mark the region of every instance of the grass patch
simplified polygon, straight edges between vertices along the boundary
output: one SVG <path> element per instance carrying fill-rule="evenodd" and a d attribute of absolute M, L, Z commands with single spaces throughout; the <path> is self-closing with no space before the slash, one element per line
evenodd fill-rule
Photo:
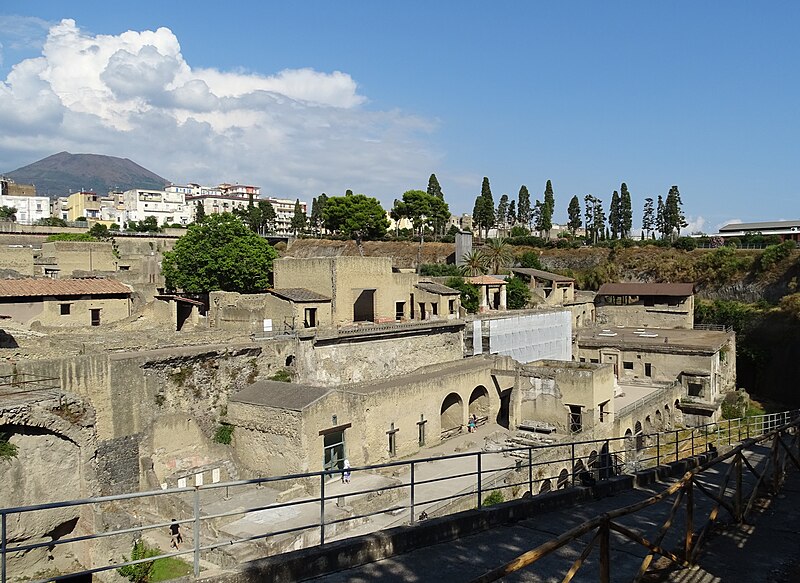
<path fill-rule="evenodd" d="M 0 433 L 0 459 L 10 459 L 16 457 L 18 452 L 18 449 L 16 445 L 9 442 L 11 435 L 7 433 Z"/>
<path fill-rule="evenodd" d="M 225 423 L 221 423 L 217 428 L 213 437 L 214 442 L 227 445 L 231 444 L 234 427 L 233 425 Z"/>
<path fill-rule="evenodd" d="M 165 581 L 185 576 L 191 574 L 193 570 L 189 564 L 182 560 L 176 557 L 167 557 L 169 558 L 159 559 L 154 562 L 150 580 L 152 582 Z"/>
<path fill-rule="evenodd" d="M 291 376 L 290 372 L 284 369 L 281 369 L 268 378 L 270 380 L 282 382 L 287 382 L 287 383 L 291 382 Z"/>
<path fill-rule="evenodd" d="M 493 490 L 483 501 L 483 507 L 485 507 L 503 503 L 505 501 L 504 496 L 500 490 Z"/>
<path fill-rule="evenodd" d="M 181 367 L 178 371 L 174 372 L 169 375 L 170 380 L 178 387 L 183 387 L 186 382 L 192 374 L 192 369 L 188 366 L 184 366 L 186 367 Z"/>

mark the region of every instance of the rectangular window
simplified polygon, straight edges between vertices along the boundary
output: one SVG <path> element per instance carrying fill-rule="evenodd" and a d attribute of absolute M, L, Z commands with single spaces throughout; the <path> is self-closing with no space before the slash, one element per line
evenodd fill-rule
<path fill-rule="evenodd" d="M 633 362 L 631 361 L 623 361 L 623 369 L 626 370 L 633 370 Z"/>
<path fill-rule="evenodd" d="M 305 308 L 304 326 L 307 328 L 313 328 L 317 326 L 317 308 Z"/>
<path fill-rule="evenodd" d="M 449 314 L 451 314 L 451 315 L 456 313 L 455 310 L 456 302 L 454 299 L 450 299 L 448 303 Z"/>
<path fill-rule="evenodd" d="M 390 456 L 396 455 L 396 440 L 395 436 L 397 431 L 395 428 L 394 423 L 391 423 L 389 432 L 387 430 L 388 442 L 388 451 Z"/>
<path fill-rule="evenodd" d="M 581 363 L 585 363 L 586 362 L 586 358 L 584 357 L 580 357 L 580 359 L 579 359 Z"/>
<path fill-rule="evenodd" d="M 651 363 L 646 363 L 644 364 L 645 376 L 648 377 L 652 377 L 652 367 Z"/>
<path fill-rule="evenodd" d="M 578 433 L 582 431 L 582 414 L 581 409 L 583 408 L 579 405 L 568 405 L 570 410 L 569 417 L 569 425 L 571 433 Z"/>
<path fill-rule="evenodd" d="M 396 321 L 400 321 L 404 319 L 405 311 L 405 302 L 396 302 Z"/>
<path fill-rule="evenodd" d="M 432 315 L 434 316 L 438 315 L 438 303 L 433 303 L 431 304 L 432 310 Z"/>
<path fill-rule="evenodd" d="M 419 311 L 421 321 L 426 319 L 426 313 L 425 306 L 424 302 L 419 302 Z"/>
<path fill-rule="evenodd" d="M 425 428 L 426 422 L 421 414 L 421 419 L 418 423 L 418 443 L 421 448 L 425 445 Z"/>
<path fill-rule="evenodd" d="M 599 359 L 595 358 L 591 358 L 590 361 L 591 363 L 595 364 L 599 364 Z"/>
<path fill-rule="evenodd" d="M 703 397 L 702 384 L 698 383 L 691 383 L 691 381 L 688 385 L 688 395 L 692 397 Z"/>
<path fill-rule="evenodd" d="M 90 309 L 91 322 L 91 326 L 100 326 L 101 322 L 101 309 L 96 308 L 94 309 Z"/>
<path fill-rule="evenodd" d="M 605 418 L 608 414 L 608 410 L 607 412 L 609 401 L 605 401 L 605 402 L 599 404 L 599 420 L 601 423 L 605 421 Z"/>
<path fill-rule="evenodd" d="M 70 315 L 71 309 L 71 304 L 66 303 L 64 304 L 60 304 L 60 315 L 64 316 L 65 315 Z"/>

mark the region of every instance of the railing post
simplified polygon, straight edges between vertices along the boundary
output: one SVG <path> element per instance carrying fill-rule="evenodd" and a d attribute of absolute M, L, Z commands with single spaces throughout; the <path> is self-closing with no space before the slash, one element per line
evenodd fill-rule
<path fill-rule="evenodd" d="M 193 496 L 193 545 L 194 549 L 193 558 L 193 568 L 194 576 L 198 578 L 200 571 L 200 492 L 199 487 L 195 485 Z"/>
<path fill-rule="evenodd" d="M 731 421 L 729 418 L 728 423 L 728 445 L 731 445 Z"/>
<path fill-rule="evenodd" d="M 532 447 L 528 447 L 528 467 L 529 491 L 532 496 L 533 494 L 533 480 L 532 457 Z"/>
<path fill-rule="evenodd" d="M 657 452 L 656 459 L 656 467 L 660 466 L 660 432 L 656 434 L 656 448 Z"/>
<path fill-rule="evenodd" d="M 742 478 L 743 480 L 742 463 L 743 453 L 740 451 L 737 455 L 735 460 L 736 468 L 736 485 L 734 505 L 735 514 L 735 518 L 739 524 L 743 521 L 742 508 Z"/>
<path fill-rule="evenodd" d="M 325 472 L 323 471 L 320 475 L 320 481 L 321 479 L 320 488 L 320 544 L 321 546 L 325 544 Z"/>
<path fill-rule="evenodd" d="M 481 474 L 482 470 L 482 458 L 480 450 L 477 454 L 477 494 L 478 498 L 477 502 L 477 506 L 479 509 L 482 508 L 482 478 Z"/>
<path fill-rule="evenodd" d="M 679 430 L 675 430 L 675 461 L 677 462 L 679 459 L 679 441 L 680 439 L 679 434 Z"/>
<path fill-rule="evenodd" d="M 571 462 L 570 473 L 572 477 L 572 484 L 574 487 L 575 481 L 575 462 L 576 464 L 575 455 L 575 443 L 571 444 Z"/>
<path fill-rule="evenodd" d="M 7 535 L 7 514 L 4 512 L 0 514 L 1 527 L 0 525 L 0 580 L 2 583 L 6 583 L 6 557 Z"/>
<path fill-rule="evenodd" d="M 415 463 L 412 461 L 410 464 L 410 502 L 411 524 L 413 525 L 415 522 Z"/>
<path fill-rule="evenodd" d="M 601 583 L 610 583 L 610 565 L 611 561 L 610 556 L 610 529 L 609 524 L 610 520 L 608 516 L 604 515 L 603 520 L 600 526 L 600 575 L 599 579 Z"/>
<path fill-rule="evenodd" d="M 693 477 L 690 476 L 686 483 L 686 528 L 684 546 L 685 561 L 690 562 L 691 560 L 691 556 L 693 536 Z"/>
<path fill-rule="evenodd" d="M 692 428 L 691 433 L 691 456 L 694 457 L 695 453 L 695 445 L 694 432 L 695 432 L 694 428 Z"/>

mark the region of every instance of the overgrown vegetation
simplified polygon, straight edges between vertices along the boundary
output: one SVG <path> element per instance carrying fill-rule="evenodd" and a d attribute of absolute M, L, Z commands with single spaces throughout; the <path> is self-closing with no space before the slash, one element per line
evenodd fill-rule
<path fill-rule="evenodd" d="M 0 432 L 0 460 L 5 459 L 10 459 L 16 457 L 18 452 L 18 447 L 14 444 L 10 443 L 11 434 L 7 432 Z"/>
<path fill-rule="evenodd" d="M 234 430 L 234 426 L 230 424 L 226 423 L 220 423 L 216 429 L 213 438 L 214 442 L 226 445 L 230 445 L 232 441 L 232 438 Z"/>
<path fill-rule="evenodd" d="M 116 571 L 122 576 L 126 578 L 133 583 L 148 583 L 154 580 L 152 578 L 154 567 L 154 561 L 149 561 L 121 567 Z M 133 561 L 155 557 L 162 553 L 156 548 L 153 548 L 148 545 L 143 540 L 139 540 L 134 543 L 130 558 L 123 557 L 124 562 Z"/>
<path fill-rule="evenodd" d="M 452 277 L 444 284 L 448 287 L 458 290 L 460 293 L 461 305 L 467 312 L 472 313 L 477 312 L 479 304 L 479 292 L 476 286 L 468 283 L 461 277 Z"/>
<path fill-rule="evenodd" d="M 421 264 L 419 271 L 420 275 L 431 277 L 455 277 L 461 275 L 458 265 L 452 264 Z"/>
<path fill-rule="evenodd" d="M 511 277 L 506 280 L 507 282 L 506 290 L 507 294 L 507 307 L 510 309 L 523 309 L 527 307 L 531 297 L 531 291 L 526 282 L 520 278 L 516 277 Z"/>
<path fill-rule="evenodd" d="M 483 507 L 485 507 L 503 503 L 505 500 L 503 493 L 499 490 L 493 490 L 483 501 Z"/>
<path fill-rule="evenodd" d="M 60 241 L 83 242 L 98 242 L 98 239 L 87 233 L 56 233 L 58 234 L 49 235 L 46 240 L 48 242 Z"/>
<path fill-rule="evenodd" d="M 170 380 L 178 387 L 183 387 L 188 379 L 192 376 L 192 368 L 189 366 L 182 366 L 179 370 L 174 372 L 169 375 Z"/>
<path fill-rule="evenodd" d="M 288 370 L 284 369 L 280 369 L 268 378 L 274 381 L 291 383 L 291 374 Z"/>

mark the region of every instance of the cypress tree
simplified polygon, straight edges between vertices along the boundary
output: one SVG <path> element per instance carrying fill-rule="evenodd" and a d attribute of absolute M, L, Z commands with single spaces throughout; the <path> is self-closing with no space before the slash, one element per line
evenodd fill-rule
<path fill-rule="evenodd" d="M 437 178 L 435 174 L 432 173 L 430 176 L 427 190 L 427 194 L 435 196 L 443 200 L 444 196 Z"/>
<path fill-rule="evenodd" d="M 524 225 L 529 230 L 532 218 L 532 211 L 529 192 L 526 186 L 522 185 L 518 194 L 517 217 L 520 223 Z"/>
<path fill-rule="evenodd" d="M 619 208 L 620 220 L 620 231 L 622 238 L 629 238 L 632 230 L 632 207 L 630 194 L 627 186 L 624 182 L 621 184 L 620 195 L 620 204 Z"/>
<path fill-rule="evenodd" d="M 508 224 L 513 227 L 517 223 L 516 201 L 512 199 L 509 204 L 508 211 L 507 220 L 508 218 Z"/>
<path fill-rule="evenodd" d="M 610 207 L 609 216 L 609 224 L 612 239 L 617 239 L 621 230 L 620 209 L 620 198 L 617 191 L 613 191 Z"/>
<path fill-rule="evenodd" d="M 573 236 L 575 236 L 577 229 L 581 227 L 582 223 L 581 218 L 581 209 L 578 197 L 575 194 L 570 201 L 568 208 L 568 224 Z"/>
<path fill-rule="evenodd" d="M 546 187 L 544 193 L 544 197 L 541 220 L 542 230 L 547 232 L 549 237 L 549 233 L 552 228 L 552 218 L 555 206 L 554 195 L 551 181 L 548 179 L 546 183 Z"/>
<path fill-rule="evenodd" d="M 653 230 L 655 225 L 654 202 L 653 198 L 649 197 L 645 199 L 643 211 L 642 224 L 642 238 L 649 237 Z"/>

